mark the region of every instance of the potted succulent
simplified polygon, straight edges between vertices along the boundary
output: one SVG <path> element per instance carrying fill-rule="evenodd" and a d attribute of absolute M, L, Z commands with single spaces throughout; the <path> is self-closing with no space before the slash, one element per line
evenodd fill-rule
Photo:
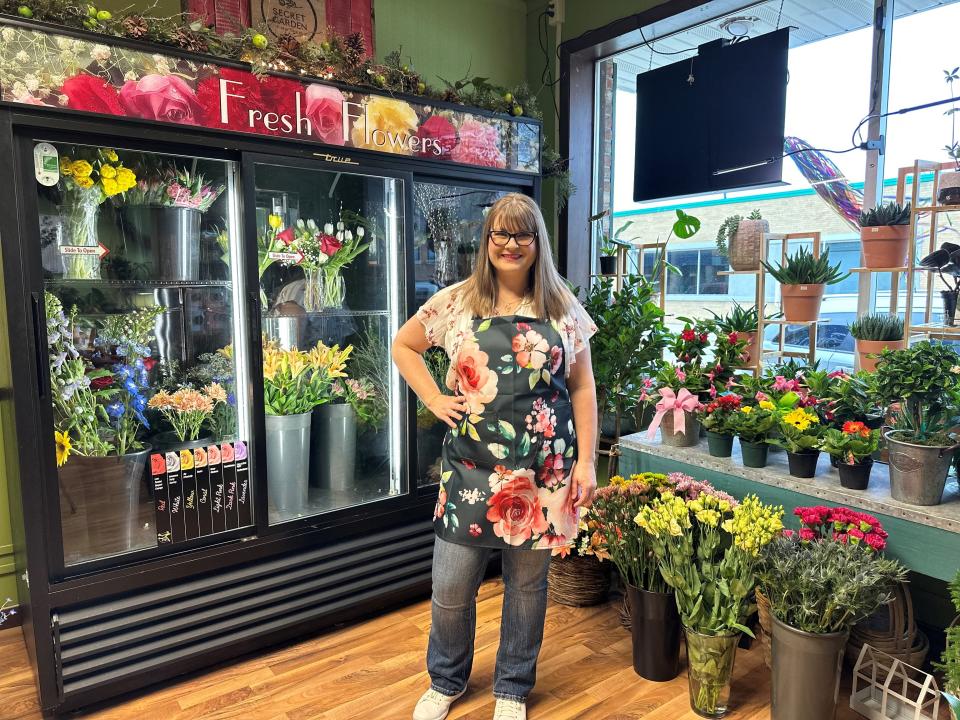
<path fill-rule="evenodd" d="M 655 379 L 657 401 L 655 407 L 655 414 L 648 429 L 648 438 L 653 438 L 658 428 L 661 430 L 661 440 L 664 445 L 676 447 L 693 447 L 699 442 L 699 424 L 697 414 L 701 404 L 697 394 L 706 387 L 706 382 L 698 366 L 691 366 L 689 373 L 682 368 L 674 365 L 664 364 Z"/>
<path fill-rule="evenodd" d="M 811 408 L 798 405 L 792 409 L 778 415 L 778 435 L 769 442 L 786 450 L 790 475 L 801 478 L 812 478 L 816 474 L 817 462 L 819 458 L 822 430 L 818 415 Z"/>
<path fill-rule="evenodd" d="M 758 360 L 760 343 L 757 335 L 759 324 L 759 312 L 755 305 L 745 309 L 734 300 L 732 309 L 725 315 L 719 315 L 709 310 L 713 316 L 713 322 L 718 330 L 728 334 L 735 333 L 746 343 L 743 365 L 748 367 L 756 364 Z M 772 320 L 782 317 L 782 313 L 772 313 L 766 316 L 766 320 Z"/>
<path fill-rule="evenodd" d="M 739 215 L 734 215 L 726 218 L 718 230 L 716 241 L 717 250 L 720 255 L 728 256 L 732 269 L 736 271 L 749 271 L 759 269 L 763 250 L 763 234 L 769 231 L 769 223 L 761 218 L 760 211 L 755 209 L 745 218 Z"/>
<path fill-rule="evenodd" d="M 769 447 L 768 439 L 777 427 L 778 417 L 775 404 L 767 398 L 754 405 L 743 405 L 733 415 L 731 419 L 731 425 L 740 441 L 741 453 L 743 463 L 745 467 L 761 468 L 766 466 Z"/>
<path fill-rule="evenodd" d="M 858 544 L 810 538 L 811 532 L 799 536 L 789 533 L 762 547 L 758 572 L 761 590 L 769 602 L 772 619 L 772 720 L 800 720 L 835 717 L 843 655 L 852 626 L 889 601 L 893 584 L 905 580 L 906 570 L 896 562 Z"/>
<path fill-rule="evenodd" d="M 674 594 L 661 575 L 658 561 L 653 552 L 652 537 L 633 521 L 642 508 L 660 496 L 662 491 L 675 489 L 675 483 L 662 474 L 643 473 L 626 479 L 621 476 L 612 477 L 608 485 L 598 489 L 588 517 L 596 521 L 603 539 L 602 553 L 614 562 L 626 586 L 631 614 L 631 631 L 633 642 L 633 665 L 636 673 L 646 679 L 660 682 L 671 680 L 679 673 L 680 621 Z"/>
<path fill-rule="evenodd" d="M 715 457 L 730 457 L 732 453 L 732 447 L 735 431 L 733 420 L 741 406 L 742 398 L 734 393 L 725 393 L 712 400 L 701 408 L 698 413 L 700 422 L 706 431 L 709 454 Z"/>
<path fill-rule="evenodd" d="M 950 430 L 956 425 L 960 379 L 960 356 L 949 346 L 923 341 L 901 350 L 884 350 L 878 360 L 875 376 L 877 397 L 889 406 L 894 420 L 893 428 L 884 433 L 890 456 L 890 479 L 892 496 L 899 501 L 920 505 L 934 505 L 940 503 L 951 460 L 957 446 L 956 437 Z"/>
<path fill-rule="evenodd" d="M 673 588 L 687 643 L 689 693 L 692 710 L 704 717 L 721 717 L 727 713 L 731 677 L 736 649 L 741 633 L 753 635 L 745 623 L 754 611 L 753 590 L 757 583 L 756 569 L 761 549 L 782 531 L 782 508 L 762 504 L 756 496 L 750 495 L 738 505 L 731 497 L 715 492 L 683 496 L 668 492 L 641 508 L 635 520 L 650 537 L 664 581 Z"/>
<path fill-rule="evenodd" d="M 795 254 L 788 256 L 784 264 L 774 268 L 764 261 L 763 265 L 780 284 L 784 319 L 789 322 L 811 322 L 817 320 L 826 285 L 836 284 L 849 277 L 849 273 L 843 274 L 840 270 L 840 263 L 830 266 L 828 249 L 817 258 L 803 246 Z"/>
<path fill-rule="evenodd" d="M 858 363 L 861 370 L 868 372 L 876 371 L 876 356 L 885 349 L 903 349 L 905 346 L 903 321 L 898 316 L 887 314 L 870 314 L 857 318 L 849 327 L 851 335 L 855 338 L 858 357 Z"/>
<path fill-rule="evenodd" d="M 879 431 L 868 427 L 860 421 L 847 421 L 841 429 L 829 428 L 825 430 L 821 444 L 821 449 L 837 459 L 841 485 L 847 489 L 863 491 L 867 489 L 873 464 L 873 453 L 878 449 Z"/>
<path fill-rule="evenodd" d="M 859 222 L 864 266 L 871 269 L 898 268 L 904 266 L 906 262 L 910 231 L 911 208 L 909 202 L 902 206 L 898 203 L 890 201 L 868 210 L 860 211 Z"/>

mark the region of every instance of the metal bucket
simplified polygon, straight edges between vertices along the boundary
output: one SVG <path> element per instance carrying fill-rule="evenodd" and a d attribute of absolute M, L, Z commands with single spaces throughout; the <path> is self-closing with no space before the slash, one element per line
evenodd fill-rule
<path fill-rule="evenodd" d="M 268 491 L 269 502 L 277 511 L 292 512 L 301 512 L 306 508 L 308 501 L 309 464 L 310 454 L 310 432 L 312 412 L 284 416 L 265 415 Z"/>
<path fill-rule="evenodd" d="M 282 350 L 298 349 L 304 347 L 302 342 L 304 326 L 304 316 L 267 316 L 262 318 L 263 333 L 268 339 L 276 341 Z"/>
<path fill-rule="evenodd" d="M 149 248 L 154 267 L 152 275 L 154 279 L 168 281 L 194 281 L 200 279 L 200 231 L 202 214 L 198 209 L 182 207 L 125 206 L 123 211 L 127 226 L 140 247 Z"/>
<path fill-rule="evenodd" d="M 936 505 L 941 502 L 947 476 L 954 452 L 958 445 L 947 447 L 933 447 L 904 442 L 893 437 L 897 431 L 889 431 L 884 434 L 889 450 L 889 469 L 892 498 L 910 504 L 923 506 Z"/>
<path fill-rule="evenodd" d="M 662 445 L 677 447 L 689 447 L 696 446 L 699 442 L 700 424 L 695 414 L 691 412 L 684 412 L 684 424 L 682 433 L 675 431 L 673 411 L 668 411 L 663 417 L 660 425 Z"/>
<path fill-rule="evenodd" d="M 794 629 L 771 614 L 773 623 L 772 634 L 772 651 L 771 720 L 833 720 L 838 702 L 842 660 L 850 631 L 825 634 L 813 634 Z"/>
<path fill-rule="evenodd" d="M 313 410 L 311 437 L 310 486 L 337 491 L 349 491 L 354 489 L 355 479 L 356 443 L 357 433 L 355 408 L 347 403 L 326 403 Z"/>

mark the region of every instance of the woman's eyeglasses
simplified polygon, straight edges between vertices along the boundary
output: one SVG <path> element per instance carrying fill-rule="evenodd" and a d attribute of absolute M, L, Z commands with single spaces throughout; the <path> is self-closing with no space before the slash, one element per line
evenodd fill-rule
<path fill-rule="evenodd" d="M 519 246 L 530 246 L 537 238 L 537 233 L 526 231 L 515 233 L 495 230 L 489 232 L 489 237 L 496 246 L 506 246 L 512 237 Z"/>

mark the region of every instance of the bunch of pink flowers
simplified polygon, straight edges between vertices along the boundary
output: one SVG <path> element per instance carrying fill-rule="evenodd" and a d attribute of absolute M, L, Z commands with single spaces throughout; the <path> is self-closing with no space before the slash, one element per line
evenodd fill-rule
<path fill-rule="evenodd" d="M 802 526 L 797 536 L 803 541 L 812 541 L 829 540 L 846 544 L 865 545 L 874 551 L 879 552 L 885 550 L 888 534 L 877 519 L 871 515 L 844 507 L 811 506 L 795 508 L 794 513 L 800 520 Z M 792 537 L 793 531 L 787 530 L 785 534 Z"/>

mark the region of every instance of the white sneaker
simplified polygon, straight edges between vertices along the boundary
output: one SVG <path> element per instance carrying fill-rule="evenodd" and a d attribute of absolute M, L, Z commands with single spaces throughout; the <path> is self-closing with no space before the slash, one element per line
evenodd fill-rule
<path fill-rule="evenodd" d="M 509 699 L 497 698 L 494 716 L 494 720 L 526 720 L 526 707 L 524 702 Z"/>
<path fill-rule="evenodd" d="M 451 705 L 465 693 L 465 690 L 455 695 L 451 696 L 445 695 L 431 688 L 422 695 L 414 709 L 413 716 L 413 720 L 443 720 L 447 717 Z"/>

